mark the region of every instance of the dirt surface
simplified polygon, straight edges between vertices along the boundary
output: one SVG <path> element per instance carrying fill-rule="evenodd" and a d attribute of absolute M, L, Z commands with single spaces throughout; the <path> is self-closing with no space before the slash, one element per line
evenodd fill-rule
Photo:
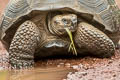
<path fill-rule="evenodd" d="M 102 58 L 85 57 L 83 59 L 83 57 L 65 59 L 50 59 L 37 62 L 37 66 L 39 66 L 43 65 L 43 67 L 48 66 L 54 66 L 56 65 L 58 67 L 66 67 L 71 68 L 77 71 L 75 72 L 68 72 L 70 73 L 66 76 L 68 77 L 62 80 L 120 80 L 120 54 L 119 50 L 116 50 L 116 51 L 115 55 L 110 58 L 106 58 L 100 59 Z"/>
<path fill-rule="evenodd" d="M 119 7 L 120 9 L 120 0 L 115 0 L 117 4 Z"/>
<path fill-rule="evenodd" d="M 70 73 L 66 76 L 68 77 L 62 80 L 120 80 L 120 52 L 117 50 L 115 54 L 116 55 L 111 58 L 107 59 L 106 58 L 102 59 L 98 58 L 86 57 L 82 58 L 68 59 L 57 59 L 41 61 L 37 62 L 36 66 L 37 65 L 38 66 L 43 65 L 43 67 L 47 66 L 50 65 L 48 66 L 57 65 L 55 66 L 59 67 L 63 66 L 72 68 L 78 71 L 74 72 L 68 72 Z M 8 1 L 9 0 L 0 0 L 0 15 Z M 6 51 L 1 47 L 3 47 L 0 42 L 0 50 L 1 48 L 2 52 L 0 52 L 0 54 L 4 53 Z M 116 0 L 118 5 L 119 5 L 120 8 L 120 0 Z"/>
<path fill-rule="evenodd" d="M 75 65 L 72 67 L 78 71 L 74 73 L 69 73 L 66 80 L 120 80 L 120 53 L 116 52 L 115 56 L 114 56 L 110 59 L 106 59 L 90 58 L 91 57 L 84 58 L 79 61 L 80 63 L 79 65 Z"/>
<path fill-rule="evenodd" d="M 6 7 L 6 3 L 7 4 L 9 0 L 0 0 L 0 16 L 1 16 L 3 12 L 5 7 Z"/>

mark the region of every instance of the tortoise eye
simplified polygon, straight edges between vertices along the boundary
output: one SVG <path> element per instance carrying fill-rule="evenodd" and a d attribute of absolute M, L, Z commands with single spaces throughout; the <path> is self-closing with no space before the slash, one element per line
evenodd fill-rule
<path fill-rule="evenodd" d="M 67 19 L 64 19 L 63 17 L 62 21 L 66 24 L 68 23 Z"/>

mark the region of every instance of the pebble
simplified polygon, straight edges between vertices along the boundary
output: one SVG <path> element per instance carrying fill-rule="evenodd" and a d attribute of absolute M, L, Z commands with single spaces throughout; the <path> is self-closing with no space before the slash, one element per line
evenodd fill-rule
<path fill-rule="evenodd" d="M 2 67 L 0 67 L 0 71 L 3 70 L 5 69 Z"/>
<path fill-rule="evenodd" d="M 64 63 L 59 63 L 59 65 L 64 65 Z"/>
<path fill-rule="evenodd" d="M 63 67 L 64 65 L 64 63 L 60 63 L 56 66 L 59 67 Z"/>
<path fill-rule="evenodd" d="M 66 67 L 70 68 L 71 66 L 71 64 L 70 63 L 66 63 L 65 66 Z"/>
<path fill-rule="evenodd" d="M 78 69 L 80 67 L 77 65 L 73 65 L 72 68 L 74 69 Z"/>
<path fill-rule="evenodd" d="M 108 63 L 109 64 L 113 63 L 112 59 L 111 61 L 110 59 Z"/>
<path fill-rule="evenodd" d="M 79 66 L 78 64 L 79 68 L 83 68 L 84 67 L 83 64 L 79 64 Z"/>
<path fill-rule="evenodd" d="M 62 67 L 59 65 L 57 65 L 57 67 Z"/>
<path fill-rule="evenodd" d="M 114 74 L 113 77 L 116 77 L 116 74 Z"/>
<path fill-rule="evenodd" d="M 53 64 L 51 61 L 49 64 Z"/>

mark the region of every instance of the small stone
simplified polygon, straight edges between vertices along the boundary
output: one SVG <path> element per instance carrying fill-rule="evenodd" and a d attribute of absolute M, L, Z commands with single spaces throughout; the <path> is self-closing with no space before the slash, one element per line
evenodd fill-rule
<path fill-rule="evenodd" d="M 87 72 L 77 72 L 77 74 L 85 76 L 87 75 Z"/>
<path fill-rule="evenodd" d="M 75 65 L 71 67 L 74 69 L 78 69 L 79 68 L 78 65 Z"/>
<path fill-rule="evenodd" d="M 53 64 L 51 61 L 49 64 Z"/>
<path fill-rule="evenodd" d="M 111 60 L 109 60 L 108 64 L 110 64 L 114 61 Z"/>
<path fill-rule="evenodd" d="M 70 76 L 72 73 L 73 72 L 69 72 Z"/>
<path fill-rule="evenodd" d="M 83 65 L 81 64 L 78 65 L 79 68 L 83 68 Z"/>
<path fill-rule="evenodd" d="M 4 68 L 2 67 L 0 67 L 0 70 L 4 70 Z"/>
<path fill-rule="evenodd" d="M 59 63 L 59 65 L 64 65 L 64 63 Z"/>
<path fill-rule="evenodd" d="M 114 74 L 113 77 L 116 77 L 116 74 Z"/>
<path fill-rule="evenodd" d="M 62 67 L 59 65 L 57 65 L 57 67 Z"/>
<path fill-rule="evenodd" d="M 71 67 L 71 64 L 70 63 L 66 63 L 65 66 L 66 67 Z"/>

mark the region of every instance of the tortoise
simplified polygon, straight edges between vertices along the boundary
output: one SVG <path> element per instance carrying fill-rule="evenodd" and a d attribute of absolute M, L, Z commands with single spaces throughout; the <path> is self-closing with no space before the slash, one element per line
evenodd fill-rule
<path fill-rule="evenodd" d="M 119 22 L 118 23 L 119 19 L 116 16 L 115 12 L 119 10 L 114 0 L 10 0 L 3 14 L 3 16 L 1 21 L 0 30 L 2 31 L 0 35 L 1 35 L 0 38 L 8 43 L 9 47 L 9 63 L 11 64 L 12 68 L 20 68 L 29 67 L 34 65 L 34 58 L 37 57 L 45 57 L 55 55 L 68 54 L 73 55 L 72 53 L 76 54 L 77 55 L 94 55 L 100 57 L 110 57 L 114 54 L 116 46 L 118 43 L 120 31 Z M 73 34 L 74 47 L 70 47 L 72 46 L 71 41 L 68 34 L 70 31 L 72 36 Z M 71 48 L 73 51 L 68 52 L 68 48 Z"/>

